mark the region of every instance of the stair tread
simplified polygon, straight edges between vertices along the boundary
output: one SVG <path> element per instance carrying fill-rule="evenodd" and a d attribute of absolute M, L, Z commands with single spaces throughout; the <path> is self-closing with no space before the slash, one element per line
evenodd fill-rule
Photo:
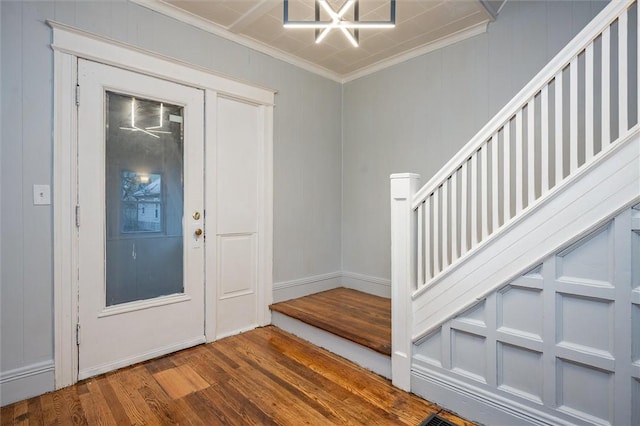
<path fill-rule="evenodd" d="M 372 295 L 347 288 L 334 289 L 287 301 L 276 303 L 269 306 L 272 310 L 296 319 L 371 349 L 379 353 L 391 356 L 391 303 L 390 299 Z"/>

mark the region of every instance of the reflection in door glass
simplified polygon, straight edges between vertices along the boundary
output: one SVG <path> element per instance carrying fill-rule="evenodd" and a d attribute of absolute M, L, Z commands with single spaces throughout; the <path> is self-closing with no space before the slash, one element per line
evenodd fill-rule
<path fill-rule="evenodd" d="M 183 107 L 144 99 L 106 91 L 106 305 L 109 306 L 183 292 L 183 231 L 182 227 L 183 205 Z"/>
<path fill-rule="evenodd" d="M 162 210 L 161 175 L 157 174 L 149 174 L 127 171 L 123 171 L 121 179 L 121 188 L 122 196 L 121 200 L 122 226 L 122 232 L 128 233 L 141 232 L 160 232 L 162 223 Z"/>

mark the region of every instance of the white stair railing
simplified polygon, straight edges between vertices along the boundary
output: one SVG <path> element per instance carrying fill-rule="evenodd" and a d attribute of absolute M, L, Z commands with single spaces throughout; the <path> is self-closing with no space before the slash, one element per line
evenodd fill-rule
<path fill-rule="evenodd" d="M 415 289 L 419 289 L 435 282 L 454 265 L 559 186 L 581 168 L 593 162 L 629 133 L 637 123 L 638 89 L 629 97 L 629 80 L 637 81 L 637 53 L 633 53 L 634 63 L 629 63 L 629 48 L 638 49 L 637 8 L 635 1 L 621 2 L 614 1 L 562 51 L 438 173 L 414 195 L 412 202 L 417 224 Z M 628 25 L 630 13 L 636 26 L 630 30 Z"/>
<path fill-rule="evenodd" d="M 465 259 L 563 186 L 573 180 L 579 172 L 600 159 L 620 141 L 639 130 L 640 79 L 637 0 L 614 0 L 586 27 L 468 143 L 434 176 L 416 192 L 419 175 L 401 174 L 391 176 L 392 265 L 392 374 L 394 384 L 404 389 L 410 388 L 412 316 L 411 300 L 417 301 L 421 294 L 441 281 Z"/>

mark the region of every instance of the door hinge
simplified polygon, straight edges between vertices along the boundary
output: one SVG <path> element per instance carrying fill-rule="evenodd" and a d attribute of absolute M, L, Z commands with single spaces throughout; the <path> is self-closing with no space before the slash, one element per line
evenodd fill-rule
<path fill-rule="evenodd" d="M 81 328 L 79 322 L 76 326 L 76 345 L 79 346 L 80 344 L 80 332 Z"/>
<path fill-rule="evenodd" d="M 75 96 L 75 102 L 78 107 L 80 104 L 80 86 L 78 85 L 76 85 Z"/>
<path fill-rule="evenodd" d="M 80 206 L 78 205 L 76 205 L 75 210 L 75 223 L 76 227 L 80 228 Z"/>

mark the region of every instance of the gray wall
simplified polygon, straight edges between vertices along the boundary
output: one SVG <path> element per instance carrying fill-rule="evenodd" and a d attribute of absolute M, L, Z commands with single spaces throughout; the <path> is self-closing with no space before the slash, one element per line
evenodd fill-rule
<path fill-rule="evenodd" d="M 1 371 L 5 372 L 53 358 L 52 321 L 52 211 L 50 206 L 32 206 L 32 184 L 52 184 L 52 90 L 53 55 L 50 47 L 51 31 L 44 21 L 51 19 L 164 54 L 226 74 L 278 90 L 276 98 L 274 152 L 274 282 L 283 281 L 340 270 L 341 193 L 341 88 L 339 84 L 130 3 L 109 0 L 102 2 L 44 1 L 0 1 L 1 20 L 2 95 L 1 196 L 2 202 L 1 231 Z"/>
<path fill-rule="evenodd" d="M 562 48 L 605 6 L 607 2 L 574 2 L 508 1 L 497 20 L 489 26 L 486 33 L 343 85 L 343 270 L 374 277 L 390 279 L 390 230 L 389 177 L 390 173 L 409 172 L 421 173 L 424 183 L 434 174 Z"/>

